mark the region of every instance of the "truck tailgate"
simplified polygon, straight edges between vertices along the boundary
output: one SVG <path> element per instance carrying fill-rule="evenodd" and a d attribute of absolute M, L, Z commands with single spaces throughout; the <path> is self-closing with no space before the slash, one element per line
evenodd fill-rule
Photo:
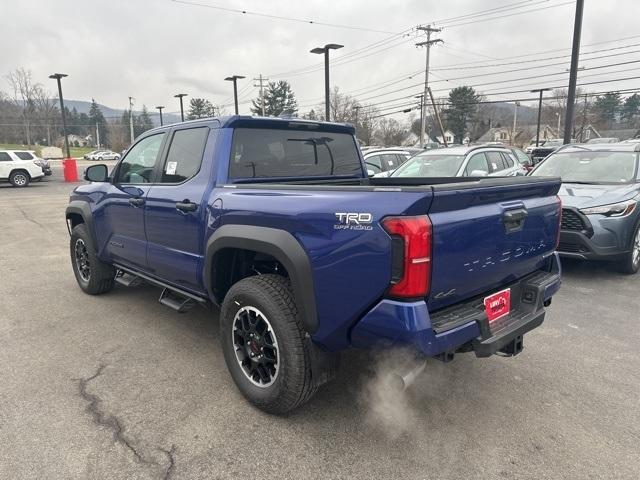
<path fill-rule="evenodd" d="M 433 311 L 489 291 L 495 290 L 544 266 L 547 258 L 555 249 L 559 227 L 560 201 L 556 195 L 560 186 L 560 179 L 524 178 L 485 180 L 478 182 L 436 185 L 433 189 L 434 195 L 429 214 L 433 226 L 432 281 L 428 302 L 429 310 Z"/>

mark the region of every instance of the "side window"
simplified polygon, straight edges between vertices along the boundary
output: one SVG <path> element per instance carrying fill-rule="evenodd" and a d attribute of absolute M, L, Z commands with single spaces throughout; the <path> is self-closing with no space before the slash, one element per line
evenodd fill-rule
<path fill-rule="evenodd" d="M 394 170 L 399 164 L 397 158 L 395 154 L 383 154 L 382 157 L 383 170 Z"/>
<path fill-rule="evenodd" d="M 366 166 L 371 167 L 373 167 L 376 172 L 377 173 L 378 173 L 385 170 L 387 170 L 382 167 L 382 159 L 380 155 L 372 155 L 374 156 L 367 157 L 365 160 Z"/>
<path fill-rule="evenodd" d="M 174 132 L 165 163 L 163 167 L 160 183 L 181 183 L 195 176 L 200 169 L 204 150 L 209 131 L 208 127 L 197 128 L 178 130 Z"/>
<path fill-rule="evenodd" d="M 0 152 L 0 161 L 12 161 L 12 159 L 10 156 L 7 152 Z"/>
<path fill-rule="evenodd" d="M 482 171 L 488 174 L 489 170 L 486 158 L 484 153 L 477 153 L 471 157 L 471 158 L 468 162 L 464 172 L 464 176 L 471 176 L 473 171 Z"/>
<path fill-rule="evenodd" d="M 490 169 L 490 172 L 493 173 L 497 171 L 503 170 L 505 167 L 503 163 L 503 159 L 500 153 L 501 152 L 492 151 L 488 152 L 485 152 Z"/>
<path fill-rule="evenodd" d="M 115 183 L 134 184 L 151 183 L 155 165 L 164 137 L 165 133 L 160 133 L 144 138 L 129 149 L 126 155 L 119 165 L 116 181 Z"/>
<path fill-rule="evenodd" d="M 509 153 L 503 152 L 502 152 L 505 168 L 509 169 L 514 167 L 514 161 L 512 157 Z"/>
<path fill-rule="evenodd" d="M 32 160 L 35 158 L 28 152 L 14 152 L 17 157 L 22 160 Z"/>

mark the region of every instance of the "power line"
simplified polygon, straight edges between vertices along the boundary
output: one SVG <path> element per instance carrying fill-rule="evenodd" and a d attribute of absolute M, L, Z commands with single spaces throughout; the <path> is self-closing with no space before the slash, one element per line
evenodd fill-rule
<path fill-rule="evenodd" d="M 450 22 L 461 20 L 470 17 L 495 14 L 496 10 L 511 9 L 527 7 L 532 6 L 526 4 L 530 4 L 533 0 L 520 0 L 520 1 L 513 3 L 493 8 L 470 13 L 468 14 L 436 20 L 434 20 L 430 23 L 441 25 Z M 535 3 L 544 3 L 550 0 L 540 0 Z"/>
<path fill-rule="evenodd" d="M 261 12 L 247 11 L 249 10 L 232 8 L 200 3 L 192 1 L 180 0 L 171 0 L 175 3 L 184 5 L 202 7 L 226 12 L 273 19 L 307 24 L 354 30 L 388 34 L 394 32 L 364 27 L 316 21 L 311 19 L 305 19 L 272 14 Z"/>
<path fill-rule="evenodd" d="M 568 5 L 576 3 L 572 0 L 565 2 L 561 3 L 544 7 L 536 8 L 528 10 L 487 18 L 474 19 L 474 20 L 467 22 L 458 23 L 445 25 L 446 29 L 478 23 L 482 22 L 491 21 L 498 19 L 520 15 L 559 7 Z"/>

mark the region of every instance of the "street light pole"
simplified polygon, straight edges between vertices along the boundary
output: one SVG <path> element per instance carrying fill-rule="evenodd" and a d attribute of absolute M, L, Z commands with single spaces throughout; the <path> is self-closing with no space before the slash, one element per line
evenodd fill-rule
<path fill-rule="evenodd" d="M 541 89 L 531 90 L 531 93 L 539 93 L 539 100 L 537 120 L 536 141 L 536 147 L 538 147 L 539 143 L 540 127 L 541 115 L 542 99 L 544 90 L 549 92 L 550 88 L 543 88 Z"/>
<path fill-rule="evenodd" d="M 572 126 L 575 103 L 576 88 L 579 56 L 582 21 L 583 14 L 584 0 L 577 0 L 576 5 L 571 62 L 567 104 L 565 119 L 563 143 L 566 144 L 570 143 L 572 135 Z"/>
<path fill-rule="evenodd" d="M 184 122 L 184 118 L 183 101 L 183 97 L 187 96 L 187 94 L 183 93 L 178 94 L 174 95 L 174 98 L 179 98 L 180 106 L 181 117 L 181 121 Z"/>
<path fill-rule="evenodd" d="M 65 142 L 65 146 L 67 157 L 65 158 L 71 158 L 68 137 L 66 126 L 66 122 L 64 104 L 61 85 L 61 79 L 68 76 L 67 74 L 56 73 L 49 76 L 50 79 L 56 79 L 58 88 L 59 97 L 63 128 L 63 133 Z"/>
<path fill-rule="evenodd" d="M 228 81 L 232 81 L 233 83 L 234 99 L 235 115 L 239 114 L 238 102 L 237 85 L 237 80 L 239 79 L 243 79 L 246 77 L 239 75 L 235 75 L 227 77 L 223 80 Z"/>
<path fill-rule="evenodd" d="M 160 126 L 163 126 L 163 122 L 162 109 L 166 108 L 163 106 L 157 106 L 156 109 L 158 109 L 159 113 L 159 116 Z"/>
<path fill-rule="evenodd" d="M 324 54 L 324 65 L 325 87 L 325 121 L 331 121 L 330 116 L 330 87 L 329 64 L 329 50 L 336 50 L 344 47 L 343 45 L 335 44 L 327 44 L 323 47 L 317 47 L 311 50 L 310 49 L 310 53 L 319 54 Z"/>

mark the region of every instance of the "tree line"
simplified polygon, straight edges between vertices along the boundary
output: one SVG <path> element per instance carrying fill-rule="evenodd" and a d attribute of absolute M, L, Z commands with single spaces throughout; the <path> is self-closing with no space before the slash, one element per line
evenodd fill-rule
<path fill-rule="evenodd" d="M 15 143 L 29 145 L 62 145 L 62 128 L 58 99 L 40 83 L 34 80 L 30 71 L 19 68 L 5 76 L 9 88 L 7 92 L 0 91 L 0 143 Z M 376 105 L 363 103 L 353 96 L 343 92 L 336 86 L 330 92 L 331 121 L 351 123 L 355 126 L 358 139 L 365 144 L 400 145 L 412 138 L 419 138 L 421 124 L 418 105 L 409 109 L 412 113 L 404 121 L 382 113 Z M 446 98 L 437 100 L 445 130 L 453 132 L 454 142 L 460 143 L 466 138 L 475 141 L 491 127 L 510 126 L 513 120 L 513 111 L 490 102 L 471 86 L 461 86 L 452 89 Z M 119 151 L 129 146 L 131 141 L 130 124 L 132 119 L 134 138 L 155 126 L 145 105 L 140 112 L 124 111 L 120 117 L 106 119 L 94 98 L 87 113 L 80 113 L 74 108 L 65 110 L 67 132 L 88 139 L 91 146 L 103 145 Z M 640 127 L 640 94 L 634 94 L 624 98 L 618 91 L 595 96 L 578 90 L 574 122 L 574 132 L 586 122 L 599 129 Z M 313 120 L 324 120 L 324 102 L 302 113 L 289 81 L 281 80 L 267 83 L 262 95 L 251 101 L 250 112 L 255 115 L 300 117 Z M 542 123 L 553 125 L 556 120 L 562 119 L 566 110 L 566 89 L 553 90 L 545 102 L 542 114 Z M 191 98 L 187 107 L 186 118 L 190 120 L 227 114 L 225 109 L 204 98 Z M 434 114 L 428 114 L 425 122 L 427 137 L 434 139 L 441 135 Z"/>

